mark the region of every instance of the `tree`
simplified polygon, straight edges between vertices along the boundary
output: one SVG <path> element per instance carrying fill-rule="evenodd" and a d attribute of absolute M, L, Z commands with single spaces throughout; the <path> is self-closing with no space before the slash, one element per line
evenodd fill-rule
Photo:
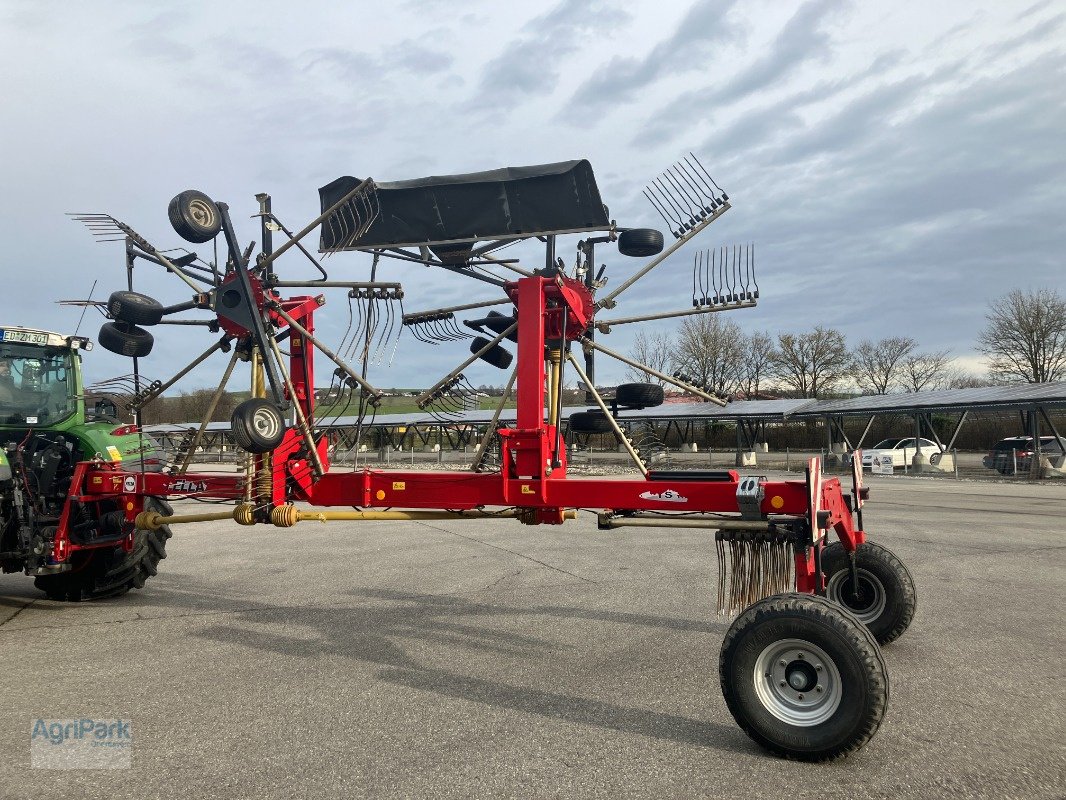
<path fill-rule="evenodd" d="M 915 341 L 908 337 L 889 337 L 874 343 L 868 340 L 863 341 L 855 351 L 853 358 L 854 377 L 860 389 L 880 395 L 886 394 L 891 386 L 895 383 L 901 363 L 917 346 Z"/>
<path fill-rule="evenodd" d="M 947 350 L 909 356 L 900 362 L 900 384 L 905 392 L 917 392 L 925 390 L 933 390 L 949 386 L 955 377 L 955 372 L 951 368 L 951 359 Z"/>
<path fill-rule="evenodd" d="M 741 362 L 740 376 L 742 388 L 747 399 L 759 399 L 761 383 L 769 377 L 775 359 L 777 355 L 772 336 L 766 331 L 755 331 L 747 337 L 745 345 L 745 352 Z"/>
<path fill-rule="evenodd" d="M 1025 292 L 1014 290 L 1005 297 L 993 301 L 986 316 L 987 325 L 978 338 L 978 350 L 988 357 L 990 375 L 999 382 L 1021 381 L 1039 383 L 1058 381 L 1066 377 L 1066 302 L 1055 290 L 1040 289 L 1035 291 Z"/>
<path fill-rule="evenodd" d="M 737 324 L 714 313 L 708 313 L 687 317 L 679 328 L 673 366 L 677 372 L 685 374 L 691 382 L 707 391 L 726 396 L 733 394 L 739 386 L 740 367 L 744 358 L 744 335 Z"/>
<path fill-rule="evenodd" d="M 640 331 L 636 337 L 629 354 L 631 358 L 663 373 L 668 374 L 674 359 L 674 345 L 669 336 L 662 333 L 655 333 L 648 337 Z M 626 380 L 637 382 L 650 382 L 660 385 L 664 383 L 661 379 L 631 367 L 626 373 Z"/>
<path fill-rule="evenodd" d="M 777 353 L 773 363 L 773 372 L 784 384 L 800 397 L 816 397 L 830 391 L 848 375 L 848 369 L 851 361 L 843 334 L 836 330 L 818 326 L 813 331 L 803 334 L 779 334 Z"/>

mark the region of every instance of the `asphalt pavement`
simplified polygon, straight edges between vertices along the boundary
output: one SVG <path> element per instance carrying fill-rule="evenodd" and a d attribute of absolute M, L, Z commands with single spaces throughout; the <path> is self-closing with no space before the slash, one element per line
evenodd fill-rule
<path fill-rule="evenodd" d="M 908 633 L 884 649 L 892 680 L 889 712 L 876 738 L 849 759 L 825 765 L 796 764 L 768 756 L 736 727 L 719 693 L 716 659 L 728 621 L 714 615 L 716 568 L 713 537 L 702 531 L 628 528 L 600 533 L 591 514 L 560 527 L 526 527 L 512 521 L 302 524 L 291 529 L 204 522 L 176 527 L 167 559 L 144 589 L 110 601 L 69 605 L 45 600 L 25 575 L 0 576 L 0 796 L 16 798 L 295 797 L 920 797 L 1059 798 L 1066 795 L 1066 650 L 1063 629 L 1066 486 L 872 477 L 865 522 L 869 535 L 898 554 L 915 574 L 920 608 Z M 84 771 L 30 769 L 30 729 L 34 718 L 118 717 L 132 722 L 132 768 Z"/>

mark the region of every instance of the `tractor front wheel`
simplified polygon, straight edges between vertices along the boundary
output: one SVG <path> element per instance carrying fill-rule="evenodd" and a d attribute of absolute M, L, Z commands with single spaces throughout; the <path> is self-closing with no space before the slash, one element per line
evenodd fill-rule
<path fill-rule="evenodd" d="M 720 655 L 720 681 L 727 706 L 738 724 L 750 737 L 772 753 L 791 759 L 818 762 L 844 757 L 862 747 L 877 732 L 886 711 L 889 694 L 887 670 L 878 645 L 870 632 L 849 612 L 821 597 L 795 593 L 774 595 L 749 606 L 727 631 Z"/>
<path fill-rule="evenodd" d="M 851 611 L 870 631 L 881 645 L 894 641 L 909 627 L 918 606 L 913 578 L 905 565 L 889 550 L 874 542 L 864 542 L 855 552 L 858 588 L 853 581 L 849 554 L 840 542 L 835 542 L 824 549 L 822 561 L 827 581 L 826 597 Z"/>

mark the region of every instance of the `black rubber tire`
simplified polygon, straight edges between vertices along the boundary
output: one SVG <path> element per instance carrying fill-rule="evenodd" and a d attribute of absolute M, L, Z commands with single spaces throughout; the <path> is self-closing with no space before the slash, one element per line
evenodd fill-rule
<path fill-rule="evenodd" d="M 664 248 L 664 237 L 660 231 L 653 229 L 632 229 L 621 232 L 618 239 L 618 249 L 620 254 L 632 257 L 649 257 L 659 254 Z"/>
<path fill-rule="evenodd" d="M 206 194 L 197 190 L 186 190 L 175 196 L 171 201 L 168 208 L 168 215 L 175 232 L 185 240 L 194 243 L 203 243 L 212 240 L 222 228 L 222 218 L 217 206 Z"/>
<path fill-rule="evenodd" d="M 173 535 L 168 525 L 156 531 L 136 530 L 133 551 L 127 553 L 120 547 L 79 552 L 73 571 L 35 578 L 35 586 L 46 593 L 51 600 L 75 602 L 85 600 L 94 600 L 119 596 L 133 589 L 143 588 L 147 579 L 157 574 L 159 561 L 166 558 L 166 542 Z M 172 514 L 172 507 L 160 498 L 146 498 L 145 509 L 166 515 Z"/>
<path fill-rule="evenodd" d="M 598 434 L 614 432 L 610 419 L 599 409 L 572 413 L 568 419 L 568 427 L 571 432 L 578 433 Z"/>
<path fill-rule="evenodd" d="M 154 345 L 154 338 L 151 333 L 135 325 L 124 322 L 110 322 L 104 324 L 99 331 L 97 339 L 101 347 L 119 355 L 130 357 L 143 357 L 150 354 Z"/>
<path fill-rule="evenodd" d="M 827 582 L 827 598 L 845 607 L 865 624 L 881 645 L 894 641 L 906 631 L 914 617 L 917 607 L 917 597 L 913 577 L 905 565 L 891 551 L 876 543 L 867 541 L 857 549 L 856 555 L 861 597 L 856 601 L 851 592 L 852 585 L 849 555 L 840 542 L 834 542 L 823 550 L 822 562 Z"/>
<path fill-rule="evenodd" d="M 239 404 L 231 414 L 231 432 L 234 442 L 245 451 L 258 454 L 273 451 L 283 440 L 286 430 L 286 425 L 284 417 L 278 408 L 268 400 L 260 398 L 252 398 Z"/>
<path fill-rule="evenodd" d="M 162 318 L 164 309 L 163 305 L 153 298 L 143 294 L 129 291 L 116 291 L 111 294 L 107 306 L 108 313 L 115 320 L 132 324 L 150 326 L 158 324 Z"/>
<path fill-rule="evenodd" d="M 633 408 L 655 407 L 663 404 L 665 397 L 664 387 L 655 384 L 645 383 L 630 383 L 617 386 L 615 397 L 618 405 Z"/>
<path fill-rule="evenodd" d="M 480 359 L 502 370 L 508 368 L 511 364 L 513 360 L 513 355 L 507 350 L 497 344 L 480 356 Z M 474 337 L 470 345 L 470 353 L 476 353 L 492 341 L 484 337 Z"/>
<path fill-rule="evenodd" d="M 720 654 L 720 682 L 726 704 L 737 723 L 754 740 L 770 752 L 788 759 L 819 762 L 841 758 L 861 748 L 877 731 L 885 715 L 889 698 L 889 676 L 879 647 L 869 630 L 844 608 L 821 597 L 795 593 L 773 595 L 750 606 L 737 619 L 726 634 Z M 787 685 L 781 690 L 778 678 L 805 672 L 819 685 L 826 684 L 827 694 L 812 694 L 808 682 L 805 696 Z M 816 716 L 801 723 L 784 719 L 776 708 L 790 711 L 792 701 L 800 711 L 813 709 Z M 765 665 L 760 662 L 779 648 L 801 652 L 787 664 L 772 661 Z M 831 663 L 825 665 L 813 648 L 820 650 Z M 824 668 L 815 673 L 810 662 Z M 768 679 L 762 667 L 772 670 Z M 803 648 L 810 648 L 804 661 Z"/>
<path fill-rule="evenodd" d="M 501 334 L 513 324 L 517 323 L 517 312 L 509 316 L 494 310 L 490 310 L 487 315 L 487 327 L 497 334 Z M 517 328 L 504 338 L 514 343 L 518 343 L 518 334 Z"/>

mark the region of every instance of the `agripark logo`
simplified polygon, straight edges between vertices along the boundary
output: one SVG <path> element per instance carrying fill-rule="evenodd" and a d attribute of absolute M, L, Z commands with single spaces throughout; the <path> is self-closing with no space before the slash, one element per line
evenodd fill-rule
<path fill-rule="evenodd" d="M 132 741 L 132 729 L 130 720 L 85 718 L 77 719 L 47 719 L 39 718 L 31 721 L 31 736 L 30 743 L 31 767 L 35 769 L 128 769 L 131 765 Z"/>

